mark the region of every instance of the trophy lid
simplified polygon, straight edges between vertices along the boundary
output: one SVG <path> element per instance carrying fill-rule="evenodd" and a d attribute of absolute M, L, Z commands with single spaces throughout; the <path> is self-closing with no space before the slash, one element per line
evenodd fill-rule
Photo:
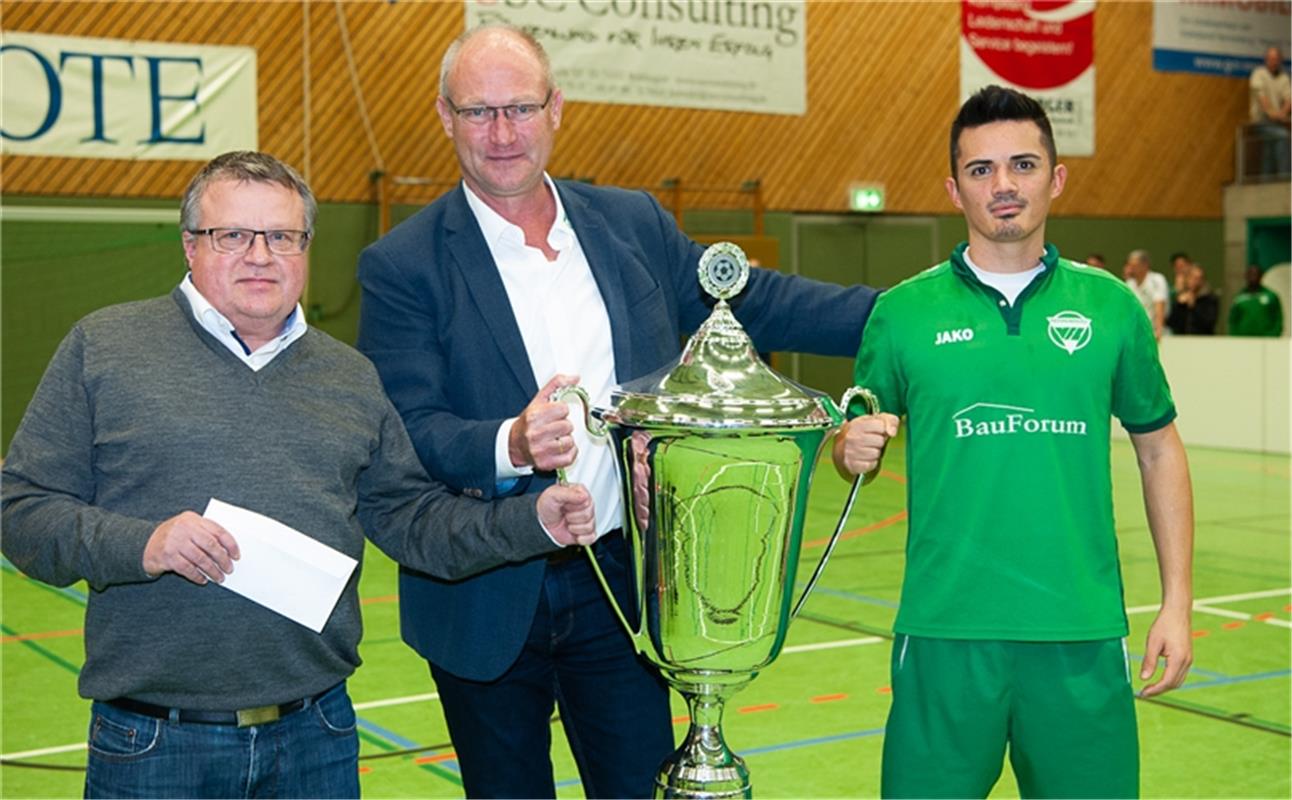
<path fill-rule="evenodd" d="M 626 384 L 611 394 L 611 408 L 598 413 L 607 422 L 630 425 L 660 425 L 705 428 L 766 428 L 831 427 L 843 419 L 830 397 L 799 385 L 771 369 L 759 356 L 750 338 L 733 314 L 726 300 L 740 292 L 748 279 L 749 267 L 744 252 L 733 243 L 723 242 L 710 246 L 700 259 L 699 280 L 705 291 L 718 300 L 713 312 L 688 342 L 679 358 L 659 371 Z"/>

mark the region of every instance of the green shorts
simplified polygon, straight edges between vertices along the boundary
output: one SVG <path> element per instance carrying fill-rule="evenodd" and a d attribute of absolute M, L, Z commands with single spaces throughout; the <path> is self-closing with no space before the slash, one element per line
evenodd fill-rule
<path fill-rule="evenodd" d="M 1137 798 L 1139 773 L 1137 728 L 1128 659 L 1122 639 L 1075 642 L 978 641 L 912 637 L 898 634 L 894 641 L 891 668 L 892 703 L 883 746 L 882 795 L 886 797 L 985 798 L 1000 777 L 1007 748 L 1022 797 Z"/>

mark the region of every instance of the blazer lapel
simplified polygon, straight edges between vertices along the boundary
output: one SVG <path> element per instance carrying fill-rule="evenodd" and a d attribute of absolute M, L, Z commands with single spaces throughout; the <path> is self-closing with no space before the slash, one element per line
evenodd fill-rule
<path fill-rule="evenodd" d="M 575 232 L 599 289 L 609 318 L 617 376 L 634 374 L 631 369 L 631 353 L 630 320 L 619 265 L 630 255 L 621 252 L 622 248 L 610 234 L 610 228 L 602 213 L 589 205 L 582 198 L 564 190 L 562 183 L 556 182 L 567 217 Z"/>
<path fill-rule="evenodd" d="M 451 204 L 445 215 L 446 245 L 474 300 L 493 340 L 503 355 L 505 363 L 528 398 L 534 396 L 538 390 L 530 361 L 502 280 L 477 223 L 466 201 L 460 184 L 454 191 Z"/>

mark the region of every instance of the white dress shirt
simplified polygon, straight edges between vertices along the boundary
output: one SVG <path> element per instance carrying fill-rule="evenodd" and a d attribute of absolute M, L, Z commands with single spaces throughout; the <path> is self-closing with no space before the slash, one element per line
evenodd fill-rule
<path fill-rule="evenodd" d="M 615 385 L 615 367 L 609 317 L 591 269 L 550 177 L 543 178 L 556 203 L 556 217 L 547 237 L 547 245 L 559 254 L 550 263 L 543 252 L 525 244 L 523 230 L 487 206 L 464 182 L 466 200 L 477 221 L 504 284 L 538 387 L 544 386 L 555 374 L 574 374 L 595 405 L 605 406 Z M 580 406 L 571 402 L 571 416 L 578 455 L 573 465 L 566 470 L 569 481 L 584 484 L 593 497 L 599 536 L 622 525 L 620 488 L 613 448 L 608 439 L 598 440 L 588 437 Z M 512 417 L 500 426 L 495 442 L 496 479 L 503 481 L 532 473 L 532 467 L 516 468 L 511 462 L 508 447 L 509 434 L 516 420 Z"/>
<path fill-rule="evenodd" d="M 259 371 L 292 343 L 305 334 L 308 328 L 299 302 L 285 322 L 280 334 L 254 351 L 249 351 L 243 341 L 238 337 L 234 325 L 220 312 L 214 308 L 192 283 L 191 273 L 187 273 L 179 287 L 188 300 L 194 317 L 199 324 L 254 371 Z"/>

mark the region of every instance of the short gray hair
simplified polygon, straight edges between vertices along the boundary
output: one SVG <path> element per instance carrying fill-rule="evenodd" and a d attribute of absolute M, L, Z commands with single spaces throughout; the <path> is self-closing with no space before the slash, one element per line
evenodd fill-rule
<path fill-rule="evenodd" d="M 189 183 L 182 200 L 180 226 L 183 231 L 192 231 L 199 227 L 200 203 L 204 192 L 211 183 L 222 180 L 263 183 L 275 183 L 296 192 L 303 200 L 305 216 L 305 229 L 312 234 L 317 213 L 317 202 L 307 183 L 292 167 L 269 154 L 255 151 L 230 151 L 218 156 L 203 166 Z"/>
<path fill-rule="evenodd" d="M 495 31 L 503 31 L 513 34 L 524 42 L 531 50 L 539 61 L 542 69 L 542 77 L 546 89 L 550 91 L 555 90 L 555 83 L 552 75 L 549 57 L 542 45 L 530 32 L 514 25 L 503 23 L 488 23 L 465 31 L 450 44 L 442 58 L 440 74 L 440 95 L 447 99 L 449 95 L 448 78 L 454 68 L 463 45 L 480 34 Z"/>
<path fill-rule="evenodd" d="M 1144 249 L 1136 249 L 1131 251 L 1127 259 L 1133 261 L 1137 260 L 1142 261 L 1147 265 L 1151 266 L 1151 259 L 1148 251 Z"/>

